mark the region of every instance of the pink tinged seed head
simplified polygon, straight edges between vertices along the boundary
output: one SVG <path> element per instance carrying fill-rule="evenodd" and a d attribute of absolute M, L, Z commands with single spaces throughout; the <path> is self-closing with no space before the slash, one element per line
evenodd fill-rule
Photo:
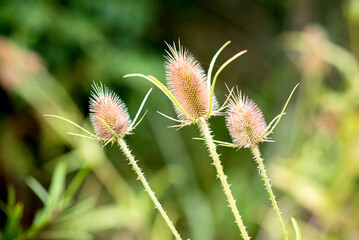
<path fill-rule="evenodd" d="M 91 95 L 90 102 L 90 118 L 92 123 L 95 130 L 95 134 L 101 138 L 110 139 L 114 136 L 109 129 L 102 123 L 105 122 L 118 136 L 130 130 L 130 119 L 125 106 L 117 95 L 106 87 L 101 84 L 99 85 L 95 84 L 93 85 L 94 91 Z"/>
<path fill-rule="evenodd" d="M 267 126 L 265 120 L 261 111 L 259 107 L 253 101 L 249 99 L 245 96 L 242 97 L 241 93 L 233 97 L 230 101 L 227 109 L 226 124 L 233 141 L 233 143 L 241 147 L 249 148 L 257 144 L 257 141 L 265 130 Z M 260 142 L 267 140 L 262 138 Z"/>
<path fill-rule="evenodd" d="M 180 46 L 178 52 L 175 46 L 171 46 L 167 44 L 170 51 L 168 53 L 167 60 L 165 64 L 166 72 L 166 77 L 169 89 L 189 116 L 197 120 L 207 115 L 209 107 L 210 95 L 210 90 L 207 85 L 205 72 L 198 62 L 188 50 Z M 178 109 L 176 107 L 176 111 L 179 118 L 183 120 L 187 120 L 186 116 Z M 216 104 L 212 104 L 212 109 L 216 108 Z M 215 99 L 213 103 L 216 103 Z"/>

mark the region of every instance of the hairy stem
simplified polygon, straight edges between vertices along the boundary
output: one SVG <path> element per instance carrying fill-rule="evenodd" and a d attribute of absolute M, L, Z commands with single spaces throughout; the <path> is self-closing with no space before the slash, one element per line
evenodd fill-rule
<path fill-rule="evenodd" d="M 167 215 L 165 211 L 156 197 L 154 193 L 151 189 L 144 175 L 141 170 L 137 164 L 137 162 L 131 152 L 123 138 L 119 137 L 117 140 L 120 147 L 123 153 L 132 165 L 133 169 L 136 173 L 138 176 L 138 178 L 141 182 L 145 188 L 146 192 L 147 192 L 154 203 L 155 207 L 157 208 L 169 227 L 177 240 L 181 240 L 181 238 L 175 227 Z"/>
<path fill-rule="evenodd" d="M 276 214 L 278 220 L 285 240 L 288 240 L 288 234 L 285 228 L 281 215 L 280 210 L 276 201 L 275 196 L 272 190 L 271 185 L 267 176 L 265 166 L 264 166 L 258 146 L 254 146 L 250 148 L 252 149 L 251 150 L 256 162 L 257 162 L 259 171 L 261 176 L 265 183 L 266 188 L 269 194 L 271 202 Z"/>
<path fill-rule="evenodd" d="M 248 240 L 250 239 L 247 232 L 235 203 L 235 200 L 231 192 L 229 185 L 227 181 L 227 177 L 224 173 L 223 168 L 220 161 L 219 156 L 216 150 L 216 145 L 214 144 L 208 124 L 203 120 L 202 120 L 198 122 L 198 125 L 207 145 L 208 149 L 213 160 L 214 165 L 216 169 L 218 178 L 220 179 L 222 186 L 228 201 L 229 205 L 232 210 L 236 222 L 240 230 L 243 239 Z"/>

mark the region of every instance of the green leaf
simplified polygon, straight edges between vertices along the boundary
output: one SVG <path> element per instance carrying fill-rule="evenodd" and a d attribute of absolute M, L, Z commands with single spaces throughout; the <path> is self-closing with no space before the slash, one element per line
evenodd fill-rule
<path fill-rule="evenodd" d="M 56 167 L 51 182 L 49 189 L 48 196 L 48 200 L 45 205 L 46 210 L 51 212 L 56 206 L 59 202 L 64 191 L 65 187 L 66 170 L 66 166 L 64 162 L 59 162 Z"/>
<path fill-rule="evenodd" d="M 58 116 L 56 115 L 44 114 L 45 117 L 51 117 L 60 119 L 69 123 L 81 130 L 85 132 L 92 137 L 96 139 L 98 139 L 98 137 L 94 134 L 85 129 L 72 121 L 63 117 Z"/>
<path fill-rule="evenodd" d="M 148 97 L 152 90 L 152 87 L 147 93 L 144 98 L 138 110 L 132 123 L 130 127 L 131 128 L 135 125 L 138 117 L 139 117 L 140 113 L 141 112 L 143 107 L 146 102 Z"/>
<path fill-rule="evenodd" d="M 70 202 L 72 198 L 76 193 L 80 187 L 91 170 L 91 167 L 86 165 L 79 170 L 67 188 L 65 194 L 64 204 L 66 205 Z"/>
<path fill-rule="evenodd" d="M 165 85 L 156 78 L 155 77 L 150 75 L 146 76 L 142 74 L 128 74 L 124 76 L 124 78 L 129 77 L 135 77 L 133 76 L 141 77 L 149 81 L 158 87 L 173 103 L 173 104 L 177 106 L 180 110 L 190 121 L 195 122 L 195 119 L 194 119 L 190 116 L 188 114 L 183 108 L 178 101 Z"/>
<path fill-rule="evenodd" d="M 147 109 L 144 114 L 140 119 L 134 126 L 132 124 L 131 127 L 133 127 L 129 130 L 121 134 L 122 135 L 126 135 L 133 131 L 142 121 L 147 113 Z"/>
<path fill-rule="evenodd" d="M 67 134 L 80 137 L 93 140 L 99 140 L 99 138 L 95 138 L 93 137 L 80 134 L 70 132 L 66 132 Z"/>
<path fill-rule="evenodd" d="M 240 147 L 232 143 L 222 141 L 214 140 L 212 141 L 220 146 L 227 147 L 236 148 L 240 148 Z M 197 137 L 191 139 L 205 141 L 205 139 L 203 138 L 195 138 Z"/>
<path fill-rule="evenodd" d="M 216 53 L 212 59 L 208 70 L 207 77 L 207 82 L 209 90 L 210 90 L 211 86 L 211 77 L 214 65 L 216 61 L 216 60 L 221 52 L 222 52 L 225 47 L 231 43 L 231 41 L 227 41 Z"/>
<path fill-rule="evenodd" d="M 284 114 L 285 116 L 285 112 L 287 105 L 288 105 L 290 100 L 296 89 L 299 85 L 299 82 L 293 89 L 288 98 L 280 114 L 274 118 L 270 124 L 269 124 L 267 128 L 261 135 L 256 142 L 259 142 L 261 139 L 266 137 L 270 135 L 274 130 L 281 119 Z M 274 120 L 274 119 L 278 119 L 277 120 L 274 125 L 269 131 L 269 129 L 272 124 Z"/>
<path fill-rule="evenodd" d="M 214 114 L 214 115 L 219 113 L 224 109 L 227 107 L 227 103 L 230 99 L 232 95 L 234 89 L 233 86 L 231 90 L 230 90 L 228 95 L 226 99 L 222 105 Z"/>
<path fill-rule="evenodd" d="M 207 116 L 208 117 L 209 117 L 211 112 L 212 106 L 213 97 L 214 93 L 214 90 L 217 78 L 221 71 L 229 64 L 237 58 L 242 55 L 246 53 L 247 51 L 248 50 L 244 50 L 236 54 L 225 62 L 217 71 L 213 79 L 213 83 L 212 81 L 210 96 L 209 109 Z"/>
<path fill-rule="evenodd" d="M 31 189 L 39 198 L 45 205 L 46 203 L 48 198 L 48 194 L 44 187 L 34 178 L 33 177 L 29 177 L 26 179 L 26 183 Z"/>
<path fill-rule="evenodd" d="M 296 240 L 302 240 L 301 232 L 299 226 L 296 221 L 295 218 L 292 217 L 291 220 L 292 223 L 296 234 Z"/>
<path fill-rule="evenodd" d="M 63 201 L 63 196 L 65 188 L 65 181 L 67 172 L 66 170 L 66 166 L 64 162 L 59 162 L 56 166 L 54 172 L 50 185 L 47 197 L 47 201 L 45 203 L 45 207 L 36 212 L 35 217 L 33 223 L 30 228 L 26 231 L 26 235 L 29 239 L 34 236 L 51 221 L 52 218 L 58 207 L 61 208 L 60 203 L 62 199 Z"/>
<path fill-rule="evenodd" d="M 157 111 L 156 110 L 157 113 L 170 120 L 180 123 L 184 122 L 183 121 L 173 118 L 161 112 Z"/>
<path fill-rule="evenodd" d="M 96 200 L 93 198 L 88 198 L 77 204 L 67 209 L 58 216 L 55 221 L 56 223 L 69 220 L 79 216 L 83 214 L 88 212 L 95 206 Z"/>
<path fill-rule="evenodd" d="M 20 235 L 22 231 L 22 229 L 20 223 L 21 219 L 23 215 L 23 204 L 20 202 L 16 203 L 16 196 L 15 189 L 11 186 L 9 187 L 8 188 L 8 201 L 7 205 L 3 204 L 5 209 L 5 213 L 7 217 L 5 225 L 3 231 L 1 235 L 5 239 L 14 239 Z"/>

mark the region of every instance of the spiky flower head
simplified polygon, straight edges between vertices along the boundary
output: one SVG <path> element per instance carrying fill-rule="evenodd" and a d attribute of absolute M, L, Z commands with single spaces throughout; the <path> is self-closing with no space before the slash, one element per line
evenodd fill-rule
<path fill-rule="evenodd" d="M 227 110 L 226 121 L 226 125 L 232 138 L 234 144 L 241 147 L 249 148 L 257 144 L 257 140 L 261 137 L 262 133 L 266 130 L 266 123 L 261 110 L 255 103 L 254 101 L 245 96 L 240 93 L 236 94 L 238 95 L 232 97 L 229 102 Z M 263 138 L 259 141 L 261 142 L 267 139 Z"/>
<path fill-rule="evenodd" d="M 178 51 L 174 45 L 173 47 L 167 44 L 169 48 L 168 56 L 166 56 L 167 60 L 165 64 L 166 72 L 166 77 L 169 89 L 180 104 L 190 117 L 198 121 L 202 117 L 206 117 L 209 111 L 210 101 L 210 89 L 206 81 L 206 75 L 202 67 L 189 51 L 180 45 Z M 188 120 L 187 118 L 180 109 L 176 108 L 176 111 L 179 118 L 184 121 Z M 212 110 L 217 107 L 216 101 L 213 98 Z"/>
<path fill-rule="evenodd" d="M 95 130 L 95 134 L 100 138 L 106 139 L 110 139 L 114 137 L 114 134 L 109 130 L 111 129 L 116 135 L 120 136 L 130 130 L 131 121 L 128 114 L 125 105 L 118 96 L 118 95 L 111 91 L 106 86 L 94 84 L 93 87 L 94 91 L 91 93 L 90 104 L 90 118 L 92 123 Z"/>

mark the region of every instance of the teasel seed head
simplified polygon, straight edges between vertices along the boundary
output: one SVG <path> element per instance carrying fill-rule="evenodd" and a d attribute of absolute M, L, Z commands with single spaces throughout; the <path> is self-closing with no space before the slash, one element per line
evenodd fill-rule
<path fill-rule="evenodd" d="M 170 51 L 168 53 L 167 60 L 165 64 L 166 72 L 166 77 L 169 89 L 189 116 L 197 121 L 202 117 L 206 117 L 209 110 L 210 94 L 210 90 L 206 81 L 206 75 L 202 67 L 189 51 L 180 45 L 178 51 L 174 45 L 173 47 L 167 44 Z M 177 116 L 182 120 L 187 121 L 187 117 L 176 107 Z M 218 107 L 216 101 L 213 97 L 212 110 Z"/>
<path fill-rule="evenodd" d="M 101 84 L 100 85 L 94 84 L 93 87 L 94 90 L 91 95 L 90 102 L 90 118 L 92 123 L 95 130 L 95 134 L 100 138 L 106 139 L 110 139 L 114 137 L 113 133 L 108 129 L 108 127 L 112 129 L 114 133 L 120 136 L 130 130 L 131 122 L 125 105 L 117 95 L 106 87 Z M 103 123 L 104 121 L 107 125 L 107 126 Z"/>
<path fill-rule="evenodd" d="M 240 93 L 231 98 L 228 105 L 226 119 L 226 125 L 232 138 L 234 144 L 240 147 L 250 148 L 256 145 L 258 140 L 266 129 L 267 126 L 261 110 L 255 103 L 254 101 L 243 95 Z M 262 142 L 267 139 L 263 138 L 258 142 Z"/>

